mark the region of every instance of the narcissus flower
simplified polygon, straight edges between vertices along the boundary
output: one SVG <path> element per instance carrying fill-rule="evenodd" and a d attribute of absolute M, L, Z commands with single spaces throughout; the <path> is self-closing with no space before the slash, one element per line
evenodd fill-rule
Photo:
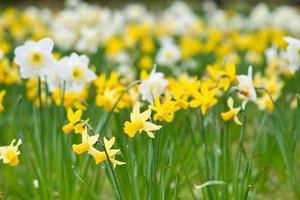
<path fill-rule="evenodd" d="M 173 120 L 174 116 L 174 112 L 175 112 L 180 108 L 175 104 L 178 104 L 174 101 L 172 101 L 170 97 L 166 98 L 161 104 L 159 97 L 155 97 L 155 104 L 149 107 L 156 112 L 154 116 L 154 120 L 170 122 Z"/>
<path fill-rule="evenodd" d="M 243 106 L 242 107 L 244 108 L 248 100 L 256 101 L 257 97 L 254 85 L 253 86 L 252 73 L 252 66 L 249 66 L 248 69 L 248 74 L 246 75 L 239 75 L 237 76 L 238 82 L 238 86 L 234 88 L 236 89 L 236 90 L 244 100 L 243 102 Z"/>
<path fill-rule="evenodd" d="M 5 90 L 1 90 L 0 93 L 0 111 L 1 113 L 4 109 L 3 104 L 3 100 L 6 93 L 6 91 Z"/>
<path fill-rule="evenodd" d="M 82 153 L 90 151 L 94 144 L 98 141 L 99 135 L 99 134 L 91 136 L 88 135 L 88 132 L 86 126 L 82 134 L 82 143 L 78 144 L 73 144 L 72 147 L 73 151 L 77 154 L 82 154 Z"/>
<path fill-rule="evenodd" d="M 96 76 L 94 72 L 88 68 L 89 62 L 89 60 L 87 56 L 83 55 L 77 55 L 76 53 L 72 53 L 70 56 L 64 57 L 60 60 L 58 66 L 59 64 L 58 71 L 58 76 L 66 83 L 66 87 L 65 89 L 66 91 L 79 92 L 82 90 L 85 84 L 90 82 L 96 79 Z"/>
<path fill-rule="evenodd" d="M 149 137 L 154 138 L 153 130 L 154 131 L 158 130 L 162 127 L 154 124 L 149 121 L 151 114 L 151 110 L 150 108 L 145 111 L 141 113 L 140 112 L 140 103 L 138 102 L 136 102 L 133 108 L 133 110 L 130 116 L 130 121 L 126 121 L 124 125 L 124 132 L 130 137 L 134 137 L 136 133 L 140 132 L 145 131 Z"/>
<path fill-rule="evenodd" d="M 200 91 L 198 91 L 198 89 L 194 91 L 192 96 L 193 96 L 194 99 L 190 102 L 190 106 L 194 108 L 199 107 L 200 105 L 202 114 L 205 115 L 206 111 L 217 103 L 217 97 L 216 99 L 217 90 L 216 88 L 210 89 L 208 84 L 204 83 L 201 86 Z"/>
<path fill-rule="evenodd" d="M 75 133 L 82 133 L 83 131 L 83 129 L 84 123 L 80 122 L 82 114 L 82 110 L 80 110 L 80 109 L 74 112 L 70 107 L 67 112 L 67 116 L 69 123 L 63 126 L 63 129 L 64 133 L 69 133 L 74 130 L 75 130 Z"/>
<path fill-rule="evenodd" d="M 229 99 L 228 97 L 227 104 L 229 108 L 229 111 L 225 112 L 223 112 L 222 111 L 221 116 L 224 121 L 228 121 L 232 119 L 233 118 L 235 123 L 239 125 L 241 125 L 241 123 L 238 118 L 238 113 L 240 112 L 241 108 L 239 107 L 234 108 L 233 105 L 233 99 L 230 97 Z"/>
<path fill-rule="evenodd" d="M 14 52 L 15 55 L 14 62 L 20 66 L 20 71 L 22 79 L 23 78 L 28 78 L 38 76 L 46 76 L 47 74 L 48 69 L 52 67 L 54 63 L 54 59 L 52 54 L 53 46 L 54 48 L 54 43 L 52 39 L 48 38 L 43 39 L 36 42 L 32 41 L 28 41 L 23 45 L 16 48 Z"/>
<path fill-rule="evenodd" d="M 6 146 L 0 147 L 0 160 L 1 160 L 6 164 L 10 164 L 12 166 L 17 166 L 19 164 L 19 160 L 18 156 L 20 155 L 20 150 L 19 152 L 18 147 L 22 144 L 22 140 L 20 139 L 19 139 L 16 144 L 17 145 L 14 145 L 16 141 L 17 140 L 13 140 L 9 146 Z"/>
<path fill-rule="evenodd" d="M 142 82 L 139 87 L 139 91 L 141 95 L 143 100 L 147 100 L 150 104 L 153 104 L 153 98 L 156 96 L 160 96 L 164 91 L 168 83 L 168 81 L 164 79 L 164 75 L 165 74 L 156 72 L 156 67 L 154 67 L 148 79 L 142 81 Z"/>
<path fill-rule="evenodd" d="M 294 73 L 296 71 L 300 68 L 300 57 L 299 53 L 300 49 L 300 40 L 299 40 L 295 38 L 289 37 L 285 37 L 284 39 L 288 44 L 287 49 L 285 53 L 285 57 L 286 57 L 289 63 L 289 64 L 288 68 L 290 72 Z"/>
<path fill-rule="evenodd" d="M 104 137 L 104 146 L 110 161 L 111 161 L 114 167 L 117 165 L 122 165 L 126 163 L 124 162 L 122 162 L 115 159 L 115 156 L 120 153 L 120 150 L 118 149 L 111 149 L 115 142 L 115 137 L 112 137 L 109 141 L 108 139 Z M 92 147 L 89 151 L 89 155 L 90 154 L 94 157 L 96 164 L 98 164 L 108 159 L 106 155 L 105 151 L 99 151 L 96 149 Z"/>

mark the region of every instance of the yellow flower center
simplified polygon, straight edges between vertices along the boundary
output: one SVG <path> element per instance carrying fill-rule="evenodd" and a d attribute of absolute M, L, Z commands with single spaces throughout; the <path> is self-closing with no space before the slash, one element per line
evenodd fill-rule
<path fill-rule="evenodd" d="M 136 121 L 132 122 L 125 122 L 124 132 L 130 136 L 131 137 L 133 137 L 136 133 L 144 128 L 144 123 L 140 121 Z"/>
<path fill-rule="evenodd" d="M 15 166 L 19 163 L 19 161 L 18 157 L 17 152 L 12 149 L 8 149 L 5 155 L 6 157 L 9 161 L 10 165 Z"/>
<path fill-rule="evenodd" d="M 75 66 L 73 70 L 73 73 L 72 74 L 75 80 L 80 80 L 84 78 L 85 74 L 85 72 L 81 66 Z"/>
<path fill-rule="evenodd" d="M 30 54 L 29 59 L 30 64 L 36 67 L 39 67 L 43 64 L 44 60 L 44 55 L 42 53 L 38 52 L 34 52 Z"/>

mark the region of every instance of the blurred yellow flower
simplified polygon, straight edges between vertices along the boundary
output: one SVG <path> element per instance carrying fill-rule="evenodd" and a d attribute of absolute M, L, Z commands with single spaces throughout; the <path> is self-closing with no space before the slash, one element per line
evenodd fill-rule
<path fill-rule="evenodd" d="M 83 130 L 84 123 L 80 122 L 82 114 L 82 110 L 80 110 L 80 109 L 74 112 L 73 111 L 70 107 L 67 112 L 67 116 L 69 123 L 63 126 L 63 129 L 64 133 L 69 133 L 74 130 L 75 130 L 75 133 L 82 133 L 84 129 Z"/>
<path fill-rule="evenodd" d="M 221 116 L 224 121 L 228 121 L 232 119 L 233 118 L 235 123 L 239 125 L 241 125 L 241 123 L 238 118 L 238 113 L 240 112 L 241 108 L 239 107 L 234 108 L 233 105 L 233 100 L 231 96 L 229 99 L 228 97 L 227 104 L 229 108 L 229 111 L 225 112 L 223 112 L 222 111 Z"/>
<path fill-rule="evenodd" d="M 190 106 L 194 108 L 199 107 L 201 107 L 201 111 L 203 115 L 205 115 L 207 110 L 213 106 L 217 103 L 217 97 L 216 99 L 217 90 L 216 88 L 210 89 L 207 83 L 203 83 L 201 86 L 200 91 L 198 89 L 194 91 L 193 95 L 192 95 L 194 99 L 190 101 Z"/>
<path fill-rule="evenodd" d="M 176 104 L 176 102 L 171 100 L 171 99 L 172 98 L 168 97 L 161 103 L 159 98 L 158 95 L 155 99 L 154 105 L 151 105 L 150 108 L 156 112 L 154 116 L 154 120 L 170 122 L 173 120 L 174 116 L 174 112 L 176 112 L 179 108 Z"/>
<path fill-rule="evenodd" d="M 6 93 L 6 91 L 5 90 L 1 90 L 0 93 L 0 111 L 1 113 L 4 109 L 3 104 L 3 100 Z"/>

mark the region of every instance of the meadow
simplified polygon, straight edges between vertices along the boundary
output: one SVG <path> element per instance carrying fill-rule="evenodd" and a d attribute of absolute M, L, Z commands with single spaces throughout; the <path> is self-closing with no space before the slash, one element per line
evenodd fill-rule
<path fill-rule="evenodd" d="M 140 200 L 173 199 L 220 199 L 224 200 L 261 199 L 300 199 L 300 137 L 300 38 L 300 13 L 295 7 L 283 5 L 270 8 L 263 3 L 243 11 L 236 9 L 221 9 L 208 1 L 197 11 L 184 2 L 174 2 L 167 7 L 154 11 L 141 4 L 129 4 L 116 9 L 74 0 L 70 0 L 62 7 L 58 8 L 26 6 L 1 8 L 0 19 L 0 199 L 59 199 L 63 200 L 96 199 Z"/>

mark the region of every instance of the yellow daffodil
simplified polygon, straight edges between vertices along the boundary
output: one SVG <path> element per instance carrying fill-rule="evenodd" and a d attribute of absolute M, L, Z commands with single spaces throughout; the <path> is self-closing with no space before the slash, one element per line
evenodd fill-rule
<path fill-rule="evenodd" d="M 199 107 L 200 105 L 202 114 L 205 115 L 206 111 L 217 103 L 217 97 L 216 99 L 217 89 L 214 88 L 212 89 L 209 88 L 208 84 L 204 83 L 203 83 L 199 92 L 198 90 L 194 91 L 193 96 L 194 99 L 190 102 L 190 106 L 194 108 Z"/>
<path fill-rule="evenodd" d="M 176 106 L 176 102 L 171 100 L 171 98 L 169 97 L 165 99 L 163 103 L 161 103 L 159 97 L 155 97 L 155 100 L 154 105 L 151 105 L 150 108 L 156 112 L 154 116 L 154 120 L 170 122 L 173 120 L 174 116 L 174 112 L 176 112 L 179 108 L 180 107 Z"/>
<path fill-rule="evenodd" d="M 234 108 L 233 105 L 233 99 L 230 97 L 229 99 L 228 97 L 227 104 L 229 108 L 229 111 L 225 112 L 223 112 L 222 111 L 221 116 L 224 121 L 228 121 L 232 119 L 233 118 L 235 123 L 239 125 L 241 125 L 241 123 L 238 118 L 238 113 L 240 112 L 241 108 L 239 107 Z"/>
<path fill-rule="evenodd" d="M 151 110 L 150 108 L 145 111 L 141 113 L 140 112 L 140 102 L 136 102 L 133 108 L 133 110 L 130 116 L 130 121 L 126 121 L 124 125 L 124 132 L 130 137 L 134 137 L 136 133 L 140 132 L 145 131 L 149 137 L 154 138 L 153 130 L 154 131 L 158 130 L 162 127 L 154 124 L 149 121 L 151 114 Z"/>
<path fill-rule="evenodd" d="M 115 137 L 112 137 L 109 141 L 108 139 L 104 137 L 104 143 L 105 149 L 110 160 L 114 166 L 114 167 L 117 165 L 122 165 L 126 163 L 124 162 L 122 162 L 115 159 L 115 156 L 120 153 L 120 150 L 118 149 L 111 149 L 115 142 Z M 93 147 L 91 147 L 89 151 L 90 154 L 94 157 L 96 165 L 108 159 L 106 155 L 105 151 L 99 151 Z"/>
<path fill-rule="evenodd" d="M 1 160 L 6 164 L 10 164 L 12 166 L 17 166 L 19 164 L 19 160 L 20 150 L 19 152 L 18 147 L 22 144 L 22 140 L 20 139 L 19 139 L 16 144 L 17 145 L 14 145 L 16 141 L 17 140 L 13 140 L 9 146 L 6 146 L 0 147 L 0 160 Z"/>
<path fill-rule="evenodd" d="M 88 152 L 92 147 L 98 140 L 99 136 L 99 134 L 91 136 L 88 135 L 87 129 L 86 126 L 82 134 L 82 143 L 78 144 L 73 144 L 72 147 L 73 151 L 77 154 L 81 154 L 85 152 Z"/>
<path fill-rule="evenodd" d="M 75 130 L 75 133 L 81 133 L 83 132 L 83 128 L 84 124 L 82 122 L 78 122 L 81 120 L 82 112 L 82 110 L 78 110 L 74 112 L 70 107 L 67 112 L 67 116 L 69 123 L 63 126 L 63 129 L 64 133 L 69 133 L 74 130 Z"/>
<path fill-rule="evenodd" d="M 5 90 L 1 90 L 0 93 L 0 111 L 1 113 L 4 109 L 3 104 L 3 100 L 6 93 L 6 91 Z"/>

